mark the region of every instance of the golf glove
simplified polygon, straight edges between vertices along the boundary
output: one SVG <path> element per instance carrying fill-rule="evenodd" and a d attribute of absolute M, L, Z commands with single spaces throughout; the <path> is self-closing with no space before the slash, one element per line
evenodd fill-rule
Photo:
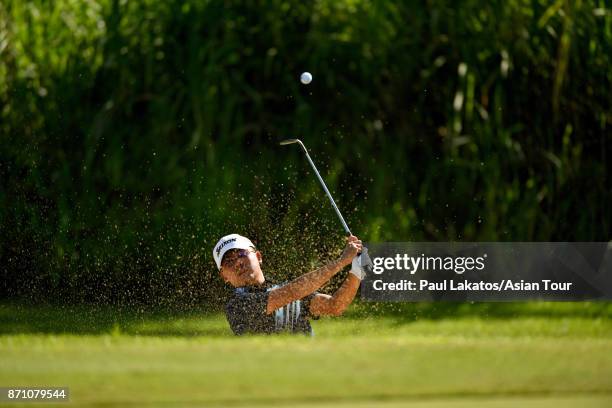
<path fill-rule="evenodd" d="M 368 251 L 366 247 L 363 247 L 361 254 L 353 258 L 350 273 L 354 274 L 359 280 L 363 280 L 368 272 L 372 270 L 372 261 L 368 255 Z"/>

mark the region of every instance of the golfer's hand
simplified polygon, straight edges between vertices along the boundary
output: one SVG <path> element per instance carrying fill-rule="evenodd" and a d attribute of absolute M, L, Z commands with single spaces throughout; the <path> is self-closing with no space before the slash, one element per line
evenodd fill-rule
<path fill-rule="evenodd" d="M 351 265 L 350 273 L 356 276 L 359 280 L 363 280 L 366 276 L 367 272 L 370 271 L 373 265 L 371 260 L 368 254 L 368 250 L 366 247 L 362 247 L 361 254 L 353 258 Z"/>
<path fill-rule="evenodd" d="M 352 235 L 347 238 L 347 244 L 342 253 L 340 258 L 340 262 L 345 266 L 351 264 L 353 258 L 361 251 L 362 247 L 362 242 L 355 236 Z"/>

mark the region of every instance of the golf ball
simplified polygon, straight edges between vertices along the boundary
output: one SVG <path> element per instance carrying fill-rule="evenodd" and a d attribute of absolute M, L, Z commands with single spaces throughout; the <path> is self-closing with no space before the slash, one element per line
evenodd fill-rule
<path fill-rule="evenodd" d="M 300 77 L 300 80 L 302 84 L 309 84 L 312 80 L 312 75 L 308 72 L 303 72 Z"/>

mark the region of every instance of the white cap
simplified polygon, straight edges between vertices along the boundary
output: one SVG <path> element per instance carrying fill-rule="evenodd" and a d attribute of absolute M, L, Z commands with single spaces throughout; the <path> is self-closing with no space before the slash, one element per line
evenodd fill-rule
<path fill-rule="evenodd" d="M 255 248 L 255 245 L 247 238 L 238 234 L 231 234 L 225 236 L 218 241 L 213 250 L 213 256 L 216 263 L 218 269 L 221 269 L 221 262 L 225 253 L 231 249 L 248 249 L 252 247 Z"/>

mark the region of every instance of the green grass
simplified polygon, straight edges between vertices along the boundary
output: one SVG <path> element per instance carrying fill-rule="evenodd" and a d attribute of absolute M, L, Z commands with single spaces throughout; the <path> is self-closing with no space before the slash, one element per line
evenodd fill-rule
<path fill-rule="evenodd" d="M 68 385 L 73 406 L 313 406 L 371 407 L 466 407 L 476 405 L 499 407 L 529 406 L 538 407 L 602 407 L 612 405 L 612 321 L 607 304 L 464 305 L 450 309 L 448 305 L 403 305 L 392 313 L 388 310 L 369 316 L 364 312 L 375 305 L 361 304 L 346 317 L 314 321 L 316 338 L 281 336 L 258 336 L 237 338 L 230 335 L 223 317 L 217 314 L 195 313 L 113 313 L 111 309 L 67 309 L 0 306 L 0 386 Z M 410 310 L 417 318 L 405 314 Z"/>

